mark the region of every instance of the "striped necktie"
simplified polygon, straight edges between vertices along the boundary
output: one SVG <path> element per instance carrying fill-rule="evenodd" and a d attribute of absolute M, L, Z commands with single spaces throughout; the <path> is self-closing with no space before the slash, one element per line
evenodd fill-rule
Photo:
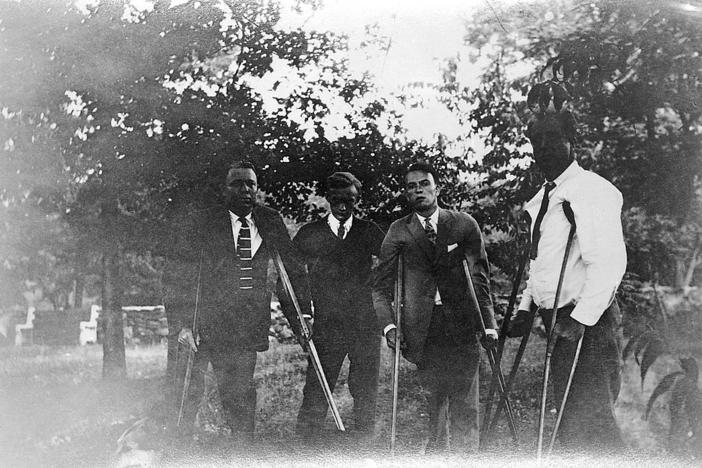
<path fill-rule="evenodd" d="M 437 234 L 430 222 L 429 218 L 425 218 L 425 233 L 427 237 L 427 238 L 432 245 L 435 245 L 436 243 L 437 238 Z"/>
<path fill-rule="evenodd" d="M 252 266 L 253 268 L 251 233 L 249 226 L 245 218 L 241 217 L 240 216 L 239 221 L 241 224 L 237 241 L 237 254 L 239 262 L 239 266 L 240 270 L 239 275 L 239 288 L 243 290 L 253 289 Z"/>
<path fill-rule="evenodd" d="M 346 233 L 345 227 L 344 224 L 340 224 L 338 230 L 338 238 L 343 240 Z"/>

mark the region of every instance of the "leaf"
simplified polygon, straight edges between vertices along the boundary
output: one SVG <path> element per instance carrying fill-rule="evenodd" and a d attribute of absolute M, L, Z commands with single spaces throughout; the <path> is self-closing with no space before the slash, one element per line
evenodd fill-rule
<path fill-rule="evenodd" d="M 684 404 L 685 414 L 687 414 L 691 428 L 696 432 L 702 431 L 702 427 L 699 426 L 702 422 L 702 394 L 696 385 L 696 381 L 692 382 L 689 382 L 690 386 L 686 395 Z"/>
<path fill-rule="evenodd" d="M 541 87 L 544 86 L 540 83 L 534 85 L 527 95 L 527 105 L 531 111 L 536 111 L 536 107 L 541 93 Z"/>
<path fill-rule="evenodd" d="M 656 359 L 665 352 L 665 344 L 659 337 L 652 337 L 649 343 L 645 348 L 642 355 L 640 367 L 641 381 L 642 389 L 647 371 Z"/>
<path fill-rule="evenodd" d="M 666 375 L 659 383 L 653 391 L 648 401 L 644 419 L 648 419 L 651 410 L 653 405 L 657 398 L 670 389 L 678 377 L 684 375 L 684 372 L 679 371 Z"/>
<path fill-rule="evenodd" d="M 550 90 L 550 86 L 548 84 L 544 84 L 541 88 L 541 91 L 539 97 L 539 106 L 542 113 L 544 113 L 547 111 L 549 104 L 551 100 Z"/>
<path fill-rule="evenodd" d="M 699 370 L 698 365 L 695 359 L 691 357 L 690 357 L 680 359 L 680 364 L 683 370 L 690 380 L 694 382 L 697 382 L 699 374 Z"/>
<path fill-rule="evenodd" d="M 631 354 L 635 344 L 642 336 L 643 335 L 638 335 L 631 337 L 624 348 L 622 356 L 623 361 L 626 361 Z"/>
<path fill-rule="evenodd" d="M 658 337 L 658 333 L 654 330 L 649 330 L 640 335 L 637 340 L 633 347 L 633 354 L 638 365 L 642 363 L 640 361 L 642 353 L 652 340 L 656 339 L 661 340 Z"/>
<path fill-rule="evenodd" d="M 685 413 L 684 408 L 690 389 L 689 381 L 686 377 L 677 381 L 673 387 L 669 404 L 671 421 L 669 435 L 680 434 L 686 433 L 685 426 Z"/>
<path fill-rule="evenodd" d="M 570 99 L 569 95 L 565 88 L 561 85 L 554 82 L 551 87 L 553 94 L 554 102 L 554 106 L 557 111 L 561 110 L 564 103 Z"/>
<path fill-rule="evenodd" d="M 539 79 L 543 79 L 543 74 L 551 65 L 555 65 L 556 61 L 557 61 L 558 57 L 550 57 L 547 61 L 543 68 L 540 70 L 539 75 Z M 555 76 L 555 69 L 551 71 Z"/>

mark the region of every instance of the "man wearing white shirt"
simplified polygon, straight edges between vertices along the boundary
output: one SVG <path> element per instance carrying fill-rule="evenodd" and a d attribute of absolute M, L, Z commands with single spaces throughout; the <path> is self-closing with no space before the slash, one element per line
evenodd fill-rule
<path fill-rule="evenodd" d="M 482 316 L 488 330 L 484 340 L 486 346 L 493 346 L 497 336 L 489 285 L 489 266 L 481 232 L 475 220 L 469 214 L 439 208 L 437 179 L 433 169 L 429 164 L 418 163 L 410 166 L 405 174 L 405 194 L 412 209 L 412 213 L 392 223 L 383 242 L 373 295 L 374 306 L 388 346 L 395 349 L 397 336 L 392 305 L 394 285 L 399 257 L 403 258 L 404 287 L 401 348 L 406 359 L 417 364 L 422 387 L 428 391 L 430 431 L 426 452 L 439 452 L 448 448 L 452 451 L 462 453 L 476 451 L 479 443 L 478 390 L 479 346 L 476 333 L 481 330 L 478 313 Z M 467 260 L 479 305 L 471 302 L 462 260 Z M 447 441 L 442 409 L 447 402 L 448 407 L 449 437 Z"/>
<path fill-rule="evenodd" d="M 331 212 L 325 217 L 302 226 L 293 241 L 308 267 L 311 293 L 315 308 L 314 339 L 322 366 L 332 391 L 345 358 L 349 359 L 348 388 L 354 400 L 353 413 L 353 430 L 364 439 L 373 435 L 380 354 L 380 338 L 371 295 L 373 257 L 378 257 L 384 233 L 374 222 L 354 216 L 354 211 L 361 194 L 361 182 L 350 172 L 336 172 L 327 178 L 325 197 L 329 203 Z M 318 442 L 328 406 L 312 365 L 309 362 L 303 394 L 303 401 L 298 414 L 297 432 L 306 442 Z"/>
<path fill-rule="evenodd" d="M 614 405 L 620 386 L 621 339 L 619 334 L 620 312 L 614 296 L 626 268 L 626 254 L 621 223 L 622 195 L 612 184 L 595 173 L 582 169 L 574 159 L 573 146 L 576 122 L 568 111 L 538 114 L 529 124 L 526 134 L 532 144 L 535 162 L 546 178 L 546 183 L 525 208 L 531 219 L 531 258 L 529 278 L 517 313 L 510 325 L 509 336 L 521 336 L 529 325 L 536 310 L 549 325 L 569 231 L 571 226 L 564 213 L 563 203 L 568 202 L 574 214 L 576 231 L 565 268 L 563 284 L 558 303 L 557 321 L 553 333 L 555 347 L 552 360 L 553 378 L 556 400 L 560 406 L 579 338 L 584 335 L 581 352 L 559 432 L 559 438 L 564 448 L 576 450 L 616 450 L 624 447 L 614 415 Z"/>
<path fill-rule="evenodd" d="M 253 440 L 256 397 L 256 390 L 253 378 L 257 353 L 268 349 L 272 289 L 268 280 L 269 262 L 275 251 L 279 253 L 287 269 L 304 312 L 309 312 L 309 302 L 305 296 L 304 269 L 295 251 L 282 218 L 278 212 L 256 202 L 258 188 L 256 171 L 250 163 L 236 162 L 228 171 L 222 194 L 223 202 L 201 212 L 191 214 L 190 229 L 182 229 L 181 242 L 195 245 L 187 250 L 198 253 L 190 262 L 190 271 L 182 271 L 181 291 L 170 300 L 166 298 L 166 306 L 190 312 L 190 316 L 176 324 L 168 324 L 180 328 L 178 341 L 195 351 L 195 365 L 184 417 L 186 434 L 191 429 L 203 390 L 203 377 L 208 361 L 212 364 L 227 423 L 235 439 L 245 447 Z M 196 295 L 198 299 L 199 314 L 196 333 L 191 328 Z M 288 316 L 289 322 L 295 327 L 298 317 Z"/>

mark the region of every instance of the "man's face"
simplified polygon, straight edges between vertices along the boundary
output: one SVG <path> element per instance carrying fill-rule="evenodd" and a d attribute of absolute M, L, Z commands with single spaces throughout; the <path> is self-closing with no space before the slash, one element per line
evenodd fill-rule
<path fill-rule="evenodd" d="M 338 220 L 343 223 L 345 221 L 351 216 L 358 201 L 359 196 L 357 188 L 354 185 L 349 187 L 343 188 L 330 189 L 327 194 L 326 198 L 329 203 L 332 215 Z"/>
<path fill-rule="evenodd" d="M 431 214 L 438 206 L 437 196 L 439 192 L 438 188 L 432 174 L 422 171 L 412 171 L 406 174 L 405 180 L 406 184 L 405 189 L 406 195 L 410 205 L 414 211 L 421 213 L 425 212 Z"/>
<path fill-rule="evenodd" d="M 229 209 L 235 213 L 244 216 L 251 212 L 256 201 L 257 187 L 257 177 L 254 171 L 248 168 L 236 168 L 230 170 L 227 176 L 224 191 L 225 200 Z"/>
<path fill-rule="evenodd" d="M 534 158 L 537 165 L 544 174 L 548 180 L 552 180 L 559 176 L 571 163 L 573 160 L 571 145 L 560 125 L 552 120 L 546 119 L 544 121 L 536 123 L 533 128 L 530 137 L 530 141 L 532 145 Z"/>

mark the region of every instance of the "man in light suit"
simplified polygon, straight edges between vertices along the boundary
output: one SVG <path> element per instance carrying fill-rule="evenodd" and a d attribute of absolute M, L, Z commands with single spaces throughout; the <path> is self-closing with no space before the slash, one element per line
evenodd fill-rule
<path fill-rule="evenodd" d="M 414 213 L 393 222 L 381 246 L 380 261 L 373 291 L 374 306 L 388 346 L 394 350 L 396 343 L 396 332 L 392 308 L 394 283 L 399 255 L 404 259 L 404 292 L 401 348 L 406 359 L 417 365 L 422 386 L 429 392 L 430 437 L 426 448 L 427 453 L 444 449 L 447 441 L 452 451 L 468 452 L 477 450 L 479 439 L 478 388 L 479 348 L 476 333 L 480 328 L 478 314 L 482 314 L 487 330 L 484 345 L 493 346 L 497 336 L 489 285 L 489 266 L 480 229 L 474 219 L 468 214 L 439 208 L 437 198 L 439 191 L 436 174 L 430 164 L 416 163 L 408 168 L 405 178 L 405 193 Z M 467 259 L 479 304 L 471 303 L 462 262 Z M 449 437 L 444 441 L 444 429 L 439 411 L 448 402 Z"/>

